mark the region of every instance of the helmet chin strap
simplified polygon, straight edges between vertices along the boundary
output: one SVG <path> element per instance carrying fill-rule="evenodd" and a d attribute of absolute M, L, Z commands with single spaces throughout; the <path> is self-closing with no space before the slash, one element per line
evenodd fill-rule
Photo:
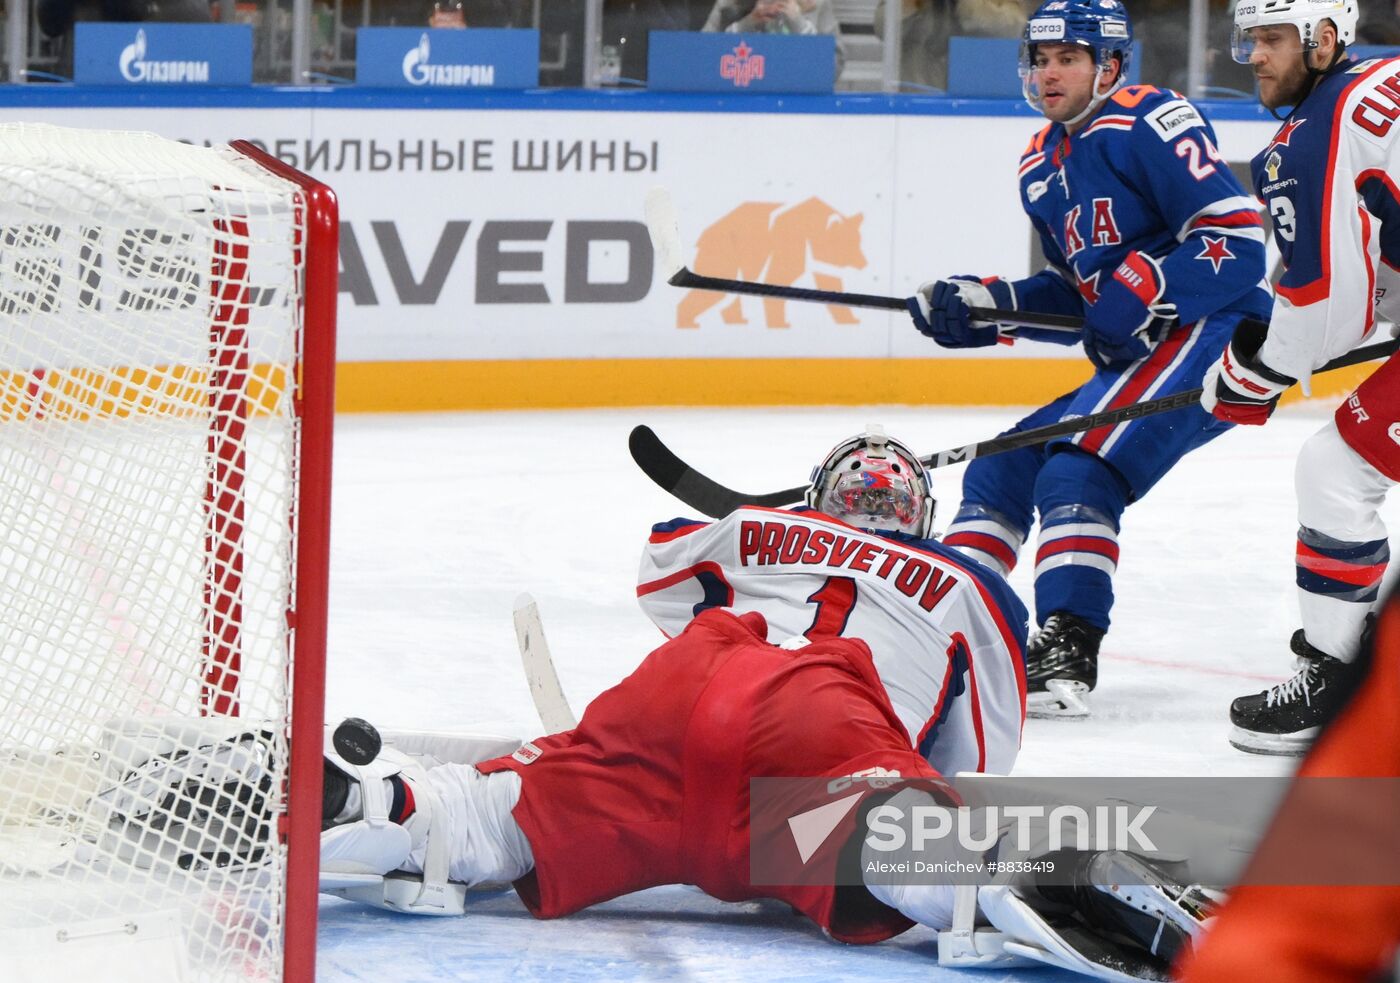
<path fill-rule="evenodd" d="M 1096 68 L 1094 90 L 1089 102 L 1083 110 L 1070 119 L 1062 121 L 1062 125 L 1067 128 L 1074 126 L 1086 119 L 1094 113 L 1104 101 L 1110 97 L 1124 85 L 1125 79 L 1121 72 L 1121 62 L 1119 62 L 1120 70 L 1120 76 L 1113 86 L 1101 93 L 1098 91 L 1100 78 L 1108 66 L 1100 65 Z M 1026 101 L 1038 112 L 1043 112 L 1043 103 L 1039 98 L 1032 100 L 1029 94 L 1028 85 L 1025 90 Z"/>
<path fill-rule="evenodd" d="M 1110 89 L 1102 93 L 1098 92 L 1099 77 L 1104 69 L 1100 68 L 1096 73 L 1094 91 L 1089 102 L 1083 110 L 1070 119 L 1063 121 L 1062 125 L 1067 129 L 1078 124 L 1097 111 L 1098 107 L 1122 85 L 1121 79 Z"/>

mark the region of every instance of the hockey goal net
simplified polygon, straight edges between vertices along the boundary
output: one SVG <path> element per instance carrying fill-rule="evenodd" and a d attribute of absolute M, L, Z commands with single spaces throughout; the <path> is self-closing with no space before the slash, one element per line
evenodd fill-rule
<path fill-rule="evenodd" d="M 336 202 L 330 190 L 242 142 L 210 150 L 139 133 L 100 132 L 21 124 L 0 126 L 0 979 L 91 979 L 311 980 L 314 957 L 337 250 Z"/>

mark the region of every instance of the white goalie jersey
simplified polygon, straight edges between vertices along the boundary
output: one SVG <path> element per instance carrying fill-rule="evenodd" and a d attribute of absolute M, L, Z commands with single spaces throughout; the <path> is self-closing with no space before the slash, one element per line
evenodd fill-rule
<path fill-rule="evenodd" d="M 770 643 L 838 636 L 860 638 L 870 647 L 881 682 L 914 747 L 943 775 L 966 771 L 1009 772 L 1019 749 L 1025 702 L 1024 648 L 1027 629 L 1026 609 L 1000 577 L 956 551 L 933 541 L 890 537 L 861 531 L 810 509 L 782 510 L 745 507 L 712 524 L 680 519 L 655 526 L 642 558 L 637 592 L 644 611 L 669 638 L 675 636 L 699 613 L 714 606 L 761 614 L 768 623 Z"/>

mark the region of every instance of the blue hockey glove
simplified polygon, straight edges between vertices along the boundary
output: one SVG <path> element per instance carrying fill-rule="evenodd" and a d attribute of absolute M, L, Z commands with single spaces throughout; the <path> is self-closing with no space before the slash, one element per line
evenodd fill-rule
<path fill-rule="evenodd" d="M 1087 355 L 1100 368 L 1132 362 L 1145 357 L 1176 323 L 1175 306 L 1163 301 L 1165 282 L 1159 263 L 1145 253 L 1134 251 L 1129 253 L 1100 290 L 1098 298 L 1085 317 L 1083 341 Z"/>
<path fill-rule="evenodd" d="M 996 279 L 985 282 L 974 276 L 957 276 L 947 280 L 933 281 L 922 285 L 914 296 L 907 298 L 906 303 L 916 328 L 942 346 L 949 348 L 982 347 L 996 344 L 1001 334 L 997 325 L 972 321 L 969 308 L 976 307 L 1015 310 L 1014 293 L 1006 282 Z"/>

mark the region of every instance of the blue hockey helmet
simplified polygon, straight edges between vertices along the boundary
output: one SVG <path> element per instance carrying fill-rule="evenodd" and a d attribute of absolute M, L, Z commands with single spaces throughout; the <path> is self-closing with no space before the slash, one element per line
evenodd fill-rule
<path fill-rule="evenodd" d="M 1020 72 L 1026 101 L 1039 112 L 1042 108 L 1034 73 L 1035 48 L 1040 44 L 1075 44 L 1085 46 L 1092 52 L 1099 74 L 1106 72 L 1115 57 L 1119 63 L 1119 72 L 1114 88 L 1101 95 L 1097 93 L 1087 109 L 1076 120 L 1088 114 L 1111 92 L 1125 83 L 1131 58 L 1133 37 L 1131 21 L 1122 0 L 1044 0 L 1030 17 L 1023 32 L 1020 60 Z"/>

